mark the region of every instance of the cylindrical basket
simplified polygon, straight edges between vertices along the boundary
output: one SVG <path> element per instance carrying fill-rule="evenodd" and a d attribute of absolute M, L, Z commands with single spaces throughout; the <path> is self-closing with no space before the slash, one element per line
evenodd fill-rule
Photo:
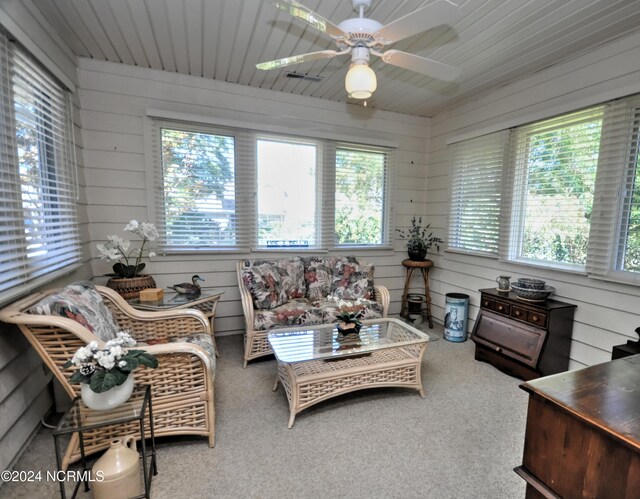
<path fill-rule="evenodd" d="M 123 298 L 128 299 L 138 298 L 141 290 L 156 287 L 156 284 L 152 276 L 148 275 L 141 275 L 133 278 L 110 278 L 106 284 L 106 286 L 118 292 Z"/>

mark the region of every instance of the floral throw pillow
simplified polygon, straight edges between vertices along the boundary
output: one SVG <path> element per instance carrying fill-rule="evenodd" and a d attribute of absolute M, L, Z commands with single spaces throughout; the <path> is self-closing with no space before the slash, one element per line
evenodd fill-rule
<path fill-rule="evenodd" d="M 272 262 L 275 268 L 278 270 L 282 284 L 282 291 L 285 295 L 283 298 L 283 303 L 287 301 L 303 298 L 306 292 L 304 277 L 304 269 L 302 259 L 298 257 L 283 259 Z"/>
<path fill-rule="evenodd" d="M 279 270 L 269 261 L 245 261 L 242 275 L 243 283 L 251 294 L 253 299 L 255 308 L 259 310 L 266 309 L 271 309 L 283 304 L 287 301 L 286 292 L 284 292 L 281 278 Z"/>
<path fill-rule="evenodd" d="M 30 308 L 29 313 L 40 315 L 54 315 L 72 319 L 84 326 L 99 337 L 103 341 L 115 339 L 117 334 L 121 329 L 110 311 L 104 303 L 101 296 L 90 281 L 80 281 L 68 285 L 57 292 L 46 297 Z"/>
<path fill-rule="evenodd" d="M 306 287 L 306 297 L 313 301 L 324 299 L 330 293 L 334 267 L 336 259 L 335 257 L 308 257 L 303 259 L 304 267 L 304 276 Z"/>
<path fill-rule="evenodd" d="M 373 299 L 374 294 L 373 283 L 374 266 L 372 264 L 360 263 L 353 257 L 347 257 L 337 261 L 331 285 L 331 294 L 336 297 L 344 300 Z"/>

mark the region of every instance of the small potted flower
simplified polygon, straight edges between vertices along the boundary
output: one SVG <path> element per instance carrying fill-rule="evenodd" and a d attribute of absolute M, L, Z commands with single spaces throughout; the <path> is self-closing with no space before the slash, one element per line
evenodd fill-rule
<path fill-rule="evenodd" d="M 396 229 L 402 239 L 406 239 L 406 245 L 408 252 L 409 259 L 415 261 L 424 261 L 428 251 L 434 245 L 439 252 L 443 240 L 433 235 L 433 232 L 426 232 L 430 225 L 422 226 L 422 219 L 414 216 L 411 220 L 411 228 L 407 230 L 400 229 Z"/>
<path fill-rule="evenodd" d="M 362 311 L 356 313 L 352 312 L 344 311 L 336 315 L 337 321 L 337 329 L 339 333 L 345 336 L 358 335 L 363 325 L 360 319 Z"/>
<path fill-rule="evenodd" d="M 86 405 L 92 409 L 101 410 L 111 409 L 127 401 L 131 395 L 134 385 L 133 371 L 140 365 L 155 369 L 158 365 L 157 357 L 142 350 L 129 349 L 137 344 L 129 333 L 123 331 L 117 334 L 116 338 L 106 342 L 104 348 L 100 349 L 98 343 L 94 341 L 85 346 L 78 349 L 71 360 L 64 364 L 64 368 L 77 367 L 70 379 L 71 383 L 81 383 L 81 396 Z"/>
<path fill-rule="evenodd" d="M 140 290 L 155 287 L 155 282 L 152 276 L 141 273 L 146 265 L 142 260 L 145 256 L 146 242 L 158 239 L 159 235 L 155 225 L 146 221 L 141 223 L 132 219 L 122 230 L 138 235 L 142 240 L 140 247 L 132 248 L 130 240 L 114 235 L 107 236 L 107 242 L 96 244 L 101 259 L 116 263 L 112 267 L 113 273 L 106 275 L 112 278 L 105 285 L 115 290 L 126 299 L 138 298 Z M 147 257 L 155 257 L 155 252 L 149 251 Z"/>

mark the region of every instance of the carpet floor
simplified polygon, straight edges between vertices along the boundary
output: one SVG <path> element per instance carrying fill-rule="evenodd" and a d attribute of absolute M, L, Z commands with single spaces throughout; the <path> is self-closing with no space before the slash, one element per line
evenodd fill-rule
<path fill-rule="evenodd" d="M 474 360 L 473 342 L 453 343 L 441 339 L 431 342 L 424 357 L 422 375 L 427 398 L 422 399 L 415 390 L 385 388 L 356 392 L 321 403 L 299 414 L 292 429 L 287 429 L 288 405 L 282 387 L 272 393 L 276 364 L 272 357 L 251 362 L 246 369 L 242 368 L 242 336 L 226 336 L 217 340 L 221 352 L 216 379 L 216 448 L 210 449 L 203 437 L 160 438 L 157 443 L 159 474 L 152 479 L 152 498 L 425 498 L 429 499 L 462 498 L 512 499 L 524 497 L 525 483 L 511 470 L 522 461 L 527 399 L 526 394 L 518 388 L 521 381 L 503 374 L 491 366 Z M 15 466 L 16 470 L 55 471 L 55 457 L 51 430 L 42 428 Z M 29 483 L 7 483 L 0 488 L 0 497 L 19 498 L 59 497 L 58 483 L 40 481 Z M 92 497 L 82 492 L 77 497 Z"/>

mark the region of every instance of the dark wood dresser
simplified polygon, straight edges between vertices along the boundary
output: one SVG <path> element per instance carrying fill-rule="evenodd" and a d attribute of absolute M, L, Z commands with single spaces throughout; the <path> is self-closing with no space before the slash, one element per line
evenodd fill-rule
<path fill-rule="evenodd" d="M 508 374 L 528 380 L 568 370 L 575 305 L 551 299 L 538 304 L 518 299 L 513 292 L 498 292 L 495 288 L 480 289 L 481 295 L 480 309 L 470 338 L 476 343 L 475 358 L 481 361 L 486 361 Z"/>
<path fill-rule="evenodd" d="M 529 393 L 529 401 L 523 461 L 515 470 L 527 483 L 526 498 L 580 498 L 637 499 L 640 495 L 640 354 L 582 369 L 559 374 L 524 383 L 520 387 Z"/>

